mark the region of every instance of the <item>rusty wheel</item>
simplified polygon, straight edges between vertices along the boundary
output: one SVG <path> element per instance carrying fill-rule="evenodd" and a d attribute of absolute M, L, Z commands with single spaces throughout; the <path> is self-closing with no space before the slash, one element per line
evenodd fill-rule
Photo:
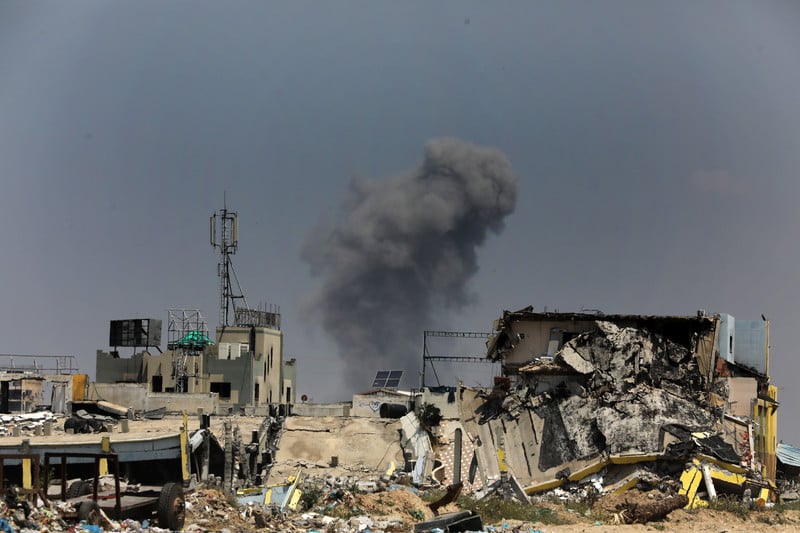
<path fill-rule="evenodd" d="M 77 513 L 78 519 L 92 525 L 99 525 L 101 516 L 100 513 L 100 509 L 98 503 L 94 501 L 84 501 L 78 506 Z"/>
<path fill-rule="evenodd" d="M 182 529 L 185 521 L 185 504 L 182 486 L 177 483 L 170 482 L 165 484 L 162 489 L 159 499 L 158 506 L 158 522 L 160 527 L 174 531 Z"/>
<path fill-rule="evenodd" d="M 67 499 L 75 498 L 81 496 L 91 494 L 93 490 L 92 484 L 86 481 L 79 480 L 74 482 L 70 484 L 66 491 L 66 495 L 65 495 Z"/>

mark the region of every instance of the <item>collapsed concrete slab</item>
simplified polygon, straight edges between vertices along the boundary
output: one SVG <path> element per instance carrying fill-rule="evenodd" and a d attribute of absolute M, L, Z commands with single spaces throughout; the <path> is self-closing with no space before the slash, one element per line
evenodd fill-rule
<path fill-rule="evenodd" d="M 503 315 L 488 343 L 488 358 L 501 361 L 508 381 L 490 391 L 462 388 L 458 395 L 462 421 L 468 437 L 475 445 L 475 458 L 486 486 L 510 474 L 531 494 L 603 474 L 626 483 L 622 465 L 645 463 L 648 470 L 677 479 L 686 460 L 700 453 L 734 465 L 745 464 L 756 479 L 768 474 L 769 454 L 763 439 L 753 438 L 754 428 L 765 432 L 770 426 L 748 423 L 747 418 L 727 415 L 732 385 L 744 397 L 748 388 L 759 395 L 746 399 L 755 405 L 776 407 L 774 387 L 770 387 L 768 377 L 754 370 L 739 367 L 720 356 L 719 317 L 700 313 L 695 317 L 604 316 L 581 314 L 537 314 L 527 310 Z M 758 442 L 763 444 L 758 454 L 751 453 Z M 752 410 L 752 416 L 768 409 Z"/>

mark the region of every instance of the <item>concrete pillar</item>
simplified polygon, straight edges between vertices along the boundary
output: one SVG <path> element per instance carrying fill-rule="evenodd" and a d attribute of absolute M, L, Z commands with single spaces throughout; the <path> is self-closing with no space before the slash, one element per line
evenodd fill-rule
<path fill-rule="evenodd" d="M 122 433 L 128 433 L 129 431 L 129 423 L 128 419 L 121 419 L 120 422 L 120 429 Z"/>
<path fill-rule="evenodd" d="M 453 484 L 457 484 L 461 482 L 461 470 L 462 448 L 462 430 L 458 427 L 455 431 L 454 440 L 454 451 L 453 474 Z"/>
<path fill-rule="evenodd" d="M 45 421 L 43 427 L 44 435 L 47 436 L 51 436 L 52 434 L 52 422 L 50 421 Z"/>
<path fill-rule="evenodd" d="M 233 434 L 230 420 L 224 423 L 225 444 L 224 453 L 225 453 L 224 480 L 225 493 L 233 493 L 233 460 L 234 462 L 233 453 Z"/>
<path fill-rule="evenodd" d="M 203 453 L 201 473 L 201 479 L 204 481 L 208 481 L 209 477 L 210 457 L 210 429 L 204 429 L 203 440 Z"/>

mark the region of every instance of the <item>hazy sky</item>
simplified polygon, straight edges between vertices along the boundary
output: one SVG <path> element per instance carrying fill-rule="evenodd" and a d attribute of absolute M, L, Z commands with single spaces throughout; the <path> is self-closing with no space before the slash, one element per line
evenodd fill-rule
<path fill-rule="evenodd" d="M 427 140 L 449 135 L 504 151 L 518 176 L 516 207 L 499 235 L 490 235 L 477 254 L 479 270 L 468 286 L 473 301 L 460 311 L 434 314 L 429 329 L 487 330 L 503 310 L 530 306 L 568 311 L 597 307 L 609 313 L 693 314 L 699 308 L 755 320 L 763 313 L 772 321 L 772 379 L 780 388 L 780 439 L 800 445 L 798 357 L 800 288 L 795 275 L 800 258 L 800 179 L 800 4 L 793 2 L 370 2 L 37 2 L 0 0 L 0 211 L 2 253 L 0 353 L 72 354 L 93 375 L 95 349 L 107 347 L 108 319 L 166 317 L 167 307 L 200 308 L 214 328 L 218 317 L 217 257 L 208 243 L 208 216 L 221 206 L 223 193 L 240 216 L 240 250 L 233 260 L 249 303 L 268 302 L 281 305 L 287 356 L 298 358 L 298 392 L 319 400 L 346 400 L 335 342 L 300 311 L 320 284 L 300 255 L 310 234 L 321 222 L 335 219 L 353 178 L 375 180 L 410 172 L 422 161 Z"/>

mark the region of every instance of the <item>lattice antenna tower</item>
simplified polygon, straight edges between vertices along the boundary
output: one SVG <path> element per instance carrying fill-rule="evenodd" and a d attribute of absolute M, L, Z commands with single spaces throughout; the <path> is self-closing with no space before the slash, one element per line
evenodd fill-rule
<path fill-rule="evenodd" d="M 214 212 L 210 218 L 210 243 L 215 249 L 219 249 L 221 257 L 218 266 L 218 275 L 220 282 L 220 292 L 219 325 L 224 326 L 230 326 L 235 318 L 236 301 L 240 299 L 244 303 L 243 307 L 247 308 L 247 303 L 234 269 L 231 257 L 236 253 L 238 246 L 238 213 L 227 210 L 226 202 L 224 198 L 223 209 Z"/>
<path fill-rule="evenodd" d="M 191 377 L 198 378 L 198 366 L 195 357 L 200 355 L 209 344 L 213 344 L 208 336 L 208 328 L 205 320 L 199 310 L 185 309 L 168 309 L 168 348 L 174 352 L 172 375 L 174 379 L 174 390 L 178 393 L 188 392 L 188 379 Z M 192 359 L 192 365 L 188 364 Z"/>

